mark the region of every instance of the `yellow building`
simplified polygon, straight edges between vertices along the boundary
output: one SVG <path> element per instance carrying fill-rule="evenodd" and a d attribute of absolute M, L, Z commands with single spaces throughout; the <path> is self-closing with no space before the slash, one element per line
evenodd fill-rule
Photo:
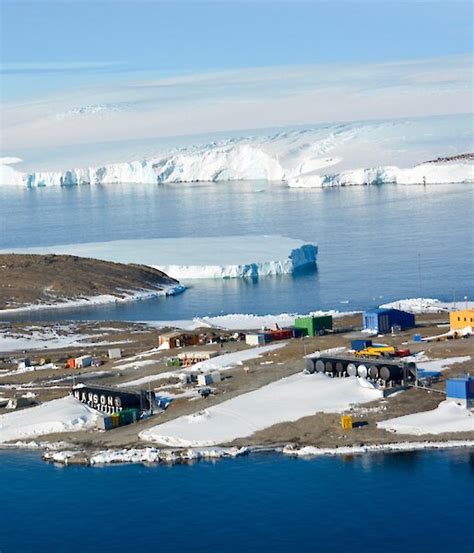
<path fill-rule="evenodd" d="M 467 327 L 471 327 L 471 331 L 474 331 L 474 309 L 468 309 L 464 310 L 456 311 L 450 313 L 450 330 L 461 330 Z"/>

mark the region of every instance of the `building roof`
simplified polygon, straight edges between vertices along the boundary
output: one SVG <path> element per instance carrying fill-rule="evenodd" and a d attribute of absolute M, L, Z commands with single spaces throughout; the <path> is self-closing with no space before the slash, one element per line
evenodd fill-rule
<path fill-rule="evenodd" d="M 169 332 L 163 333 L 159 335 L 161 339 L 162 338 L 178 338 L 182 336 L 194 335 L 192 333 L 184 331 L 171 331 Z"/>
<path fill-rule="evenodd" d="M 474 381 L 474 376 L 473 376 L 468 375 L 464 376 L 452 378 L 447 379 L 446 382 L 467 382 Z"/>
<path fill-rule="evenodd" d="M 377 307 L 379 308 L 374 308 L 366 310 L 365 313 L 368 314 L 381 314 L 385 313 L 396 312 L 410 314 L 409 312 L 398 309 L 393 308 L 389 308 Z"/>

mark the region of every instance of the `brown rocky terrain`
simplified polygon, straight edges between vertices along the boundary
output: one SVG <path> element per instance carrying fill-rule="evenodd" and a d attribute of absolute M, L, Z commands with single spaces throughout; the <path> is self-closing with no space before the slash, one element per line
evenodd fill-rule
<path fill-rule="evenodd" d="M 439 157 L 433 160 L 429 160 L 423 163 L 443 163 L 457 161 L 474 161 L 474 153 L 462 153 L 464 154 L 459 154 L 451 156 Z"/>
<path fill-rule="evenodd" d="M 73 300 L 105 294 L 110 294 L 120 298 L 131 292 L 140 290 L 159 291 L 168 286 L 179 283 L 161 271 L 142 265 L 122 264 L 88 258 L 66 255 L 0 254 L 0 309 L 19 308 L 34 304 L 46 303 L 56 305 L 67 300 Z"/>

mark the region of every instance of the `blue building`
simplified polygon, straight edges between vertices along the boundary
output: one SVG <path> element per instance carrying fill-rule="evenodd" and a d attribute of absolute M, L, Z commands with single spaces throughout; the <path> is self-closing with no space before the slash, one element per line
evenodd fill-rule
<path fill-rule="evenodd" d="M 365 329 L 375 331 L 379 333 L 391 332 L 392 327 L 397 326 L 404 330 L 415 326 L 415 315 L 396 309 L 380 308 L 365 311 L 363 318 Z"/>
<path fill-rule="evenodd" d="M 474 377 L 468 376 L 464 376 L 466 377 L 454 378 L 446 380 L 446 391 L 447 399 L 453 400 L 467 408 L 474 408 Z"/>

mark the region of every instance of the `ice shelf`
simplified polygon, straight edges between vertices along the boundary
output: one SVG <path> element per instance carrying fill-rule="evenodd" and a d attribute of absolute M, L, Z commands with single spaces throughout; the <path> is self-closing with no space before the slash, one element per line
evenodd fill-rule
<path fill-rule="evenodd" d="M 472 154 L 460 155 L 472 151 L 472 115 L 452 115 L 435 117 L 340 123 L 304 128 L 290 128 L 276 132 L 268 130 L 256 134 L 233 137 L 171 148 L 160 147 L 152 154 L 136 149 L 117 158 L 111 152 L 103 164 L 94 166 L 72 165 L 70 160 L 43 164 L 40 169 L 26 159 L 0 158 L 0 185 L 16 185 L 29 187 L 48 186 L 71 186 L 83 184 L 148 183 L 176 183 L 180 182 L 260 180 L 286 182 L 292 187 L 317 187 L 391 183 L 404 184 L 458 183 L 474 181 Z M 84 161 L 76 156 L 79 164 Z"/>

